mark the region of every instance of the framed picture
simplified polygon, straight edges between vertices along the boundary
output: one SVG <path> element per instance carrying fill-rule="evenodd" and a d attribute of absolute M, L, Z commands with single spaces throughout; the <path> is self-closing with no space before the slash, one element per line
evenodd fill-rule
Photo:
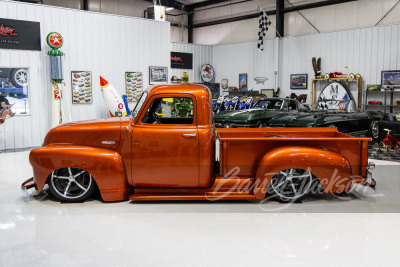
<path fill-rule="evenodd" d="M 168 74 L 167 67 L 158 67 L 150 66 L 149 69 L 149 84 L 160 84 L 167 83 L 168 78 Z"/>
<path fill-rule="evenodd" d="M 261 89 L 261 94 L 263 94 L 267 96 L 268 98 L 272 98 L 274 94 L 274 89 Z"/>
<path fill-rule="evenodd" d="M 247 73 L 241 73 L 243 74 L 239 74 L 239 90 L 243 90 L 243 89 L 248 87 L 248 78 Z"/>
<path fill-rule="evenodd" d="M 304 90 L 308 88 L 308 74 L 291 74 L 290 79 L 290 88 L 293 89 Z"/>
<path fill-rule="evenodd" d="M 386 87 L 387 86 L 392 86 L 397 89 L 400 88 L 400 70 L 393 70 L 389 71 L 382 71 L 381 74 L 381 85 Z"/>
<path fill-rule="evenodd" d="M 30 114 L 29 91 L 28 89 L 29 85 L 29 69 L 25 67 L 6 68 L 0 67 L 0 98 L 3 103 L 7 105 L 11 105 L 10 110 L 17 115 L 21 115 Z M 0 105 L 0 111 L 2 108 Z"/>
<path fill-rule="evenodd" d="M 138 101 L 138 100 L 142 94 L 143 90 L 142 76 L 142 72 L 125 72 L 125 81 L 126 93 L 128 100 L 128 102 L 134 102 Z"/>
<path fill-rule="evenodd" d="M 73 104 L 77 104 L 92 103 L 92 75 L 91 71 L 71 71 L 71 78 L 72 98 L 72 102 Z"/>

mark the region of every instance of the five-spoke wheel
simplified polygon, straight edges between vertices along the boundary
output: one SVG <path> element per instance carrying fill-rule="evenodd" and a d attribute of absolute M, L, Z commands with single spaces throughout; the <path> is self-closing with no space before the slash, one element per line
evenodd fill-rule
<path fill-rule="evenodd" d="M 292 202 L 298 201 L 306 197 L 310 191 L 313 183 L 313 177 L 312 173 L 306 170 L 298 169 L 286 169 L 278 173 L 272 178 L 270 182 L 270 186 L 272 189 L 272 193 L 274 197 L 282 201 L 287 202 L 291 201 Z"/>
<path fill-rule="evenodd" d="M 91 196 L 95 188 L 95 184 L 94 180 L 90 174 L 86 171 L 81 169 L 75 168 L 64 168 L 53 171 L 50 177 L 50 181 L 48 182 L 50 190 L 54 196 L 63 201 L 67 201 L 71 202 L 76 201 L 81 201 L 86 199 Z"/>

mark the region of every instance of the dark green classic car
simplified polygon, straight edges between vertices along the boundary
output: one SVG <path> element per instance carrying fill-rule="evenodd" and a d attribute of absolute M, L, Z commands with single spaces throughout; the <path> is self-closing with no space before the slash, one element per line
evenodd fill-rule
<path fill-rule="evenodd" d="M 269 127 L 337 127 L 340 132 L 356 136 L 367 135 L 376 139 L 379 135 L 379 121 L 383 115 L 380 111 L 375 111 L 371 110 L 350 112 L 343 110 L 312 110 L 307 112 L 303 111 L 295 112 L 291 114 L 280 115 L 275 117 L 269 121 Z"/>
<path fill-rule="evenodd" d="M 251 109 L 237 110 L 232 110 L 224 111 L 217 113 L 214 117 L 215 126 L 218 128 L 231 128 L 254 127 L 260 127 L 258 128 L 268 127 L 268 123 L 270 119 L 280 114 L 287 115 L 294 113 L 297 113 L 298 110 L 306 111 L 307 109 L 300 104 L 297 100 L 285 98 L 267 98 L 265 99 L 260 99 Z"/>

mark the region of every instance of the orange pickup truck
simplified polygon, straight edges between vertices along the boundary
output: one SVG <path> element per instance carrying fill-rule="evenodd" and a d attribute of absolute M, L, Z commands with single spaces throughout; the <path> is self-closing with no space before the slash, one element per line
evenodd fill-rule
<path fill-rule="evenodd" d="M 298 201 L 313 192 L 313 188 L 326 193 L 343 193 L 359 187 L 373 192 L 375 184 L 370 171 L 375 165 L 367 163 L 369 138 L 356 138 L 340 133 L 334 128 L 295 128 L 215 129 L 213 123 L 212 102 L 209 88 L 199 85 L 184 84 L 180 85 L 160 85 L 147 87 L 137 104 L 131 117 L 107 119 L 70 123 L 53 128 L 47 135 L 42 147 L 31 151 L 30 160 L 35 176 L 21 184 L 24 189 L 35 188 L 38 193 L 48 186 L 52 194 L 62 201 L 81 201 L 91 196 L 98 189 L 104 201 L 196 200 L 217 199 L 233 200 L 262 199 L 271 196 L 282 201 Z"/>

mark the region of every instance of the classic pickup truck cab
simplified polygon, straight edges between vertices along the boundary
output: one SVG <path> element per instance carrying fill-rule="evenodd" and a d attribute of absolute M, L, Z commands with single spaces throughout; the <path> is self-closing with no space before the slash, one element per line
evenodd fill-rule
<path fill-rule="evenodd" d="M 283 201 L 295 201 L 305 197 L 312 189 L 314 185 L 326 193 L 338 193 L 347 192 L 356 186 L 368 189 L 374 188 L 375 183 L 369 171 L 371 167 L 367 162 L 368 138 L 356 138 L 340 133 L 334 128 L 306 128 L 214 129 L 211 96 L 209 88 L 199 85 L 183 84 L 181 85 L 163 85 L 151 86 L 147 88 L 133 111 L 133 116 L 126 118 L 115 118 L 64 124 L 49 131 L 41 148 L 34 149 L 30 154 L 30 162 L 33 168 L 34 177 L 22 184 L 23 188 L 35 188 L 39 193 L 47 185 L 52 193 L 62 201 L 81 201 L 87 198 L 98 188 L 104 201 L 119 201 L 123 200 L 146 201 L 152 200 L 261 199 L 272 196 Z M 216 147 L 216 139 L 220 142 Z"/>

